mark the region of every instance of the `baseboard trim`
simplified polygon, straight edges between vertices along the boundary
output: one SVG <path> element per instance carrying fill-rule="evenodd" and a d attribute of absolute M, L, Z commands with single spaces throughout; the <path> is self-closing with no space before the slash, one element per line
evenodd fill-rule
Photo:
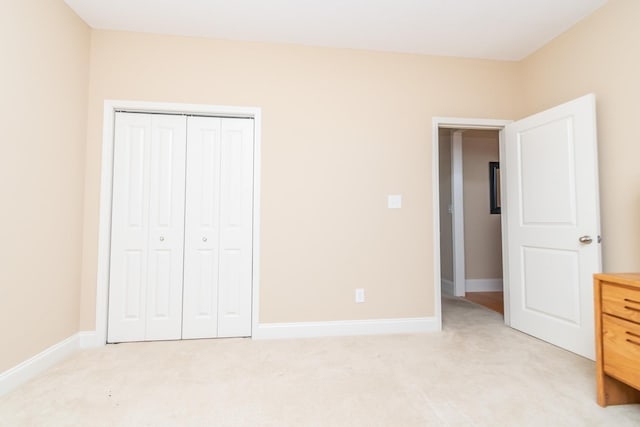
<path fill-rule="evenodd" d="M 398 334 L 436 332 L 442 330 L 436 317 L 423 317 L 421 318 L 408 318 L 338 321 L 286 323 L 263 323 L 258 325 L 258 330 L 253 332 L 253 339 L 307 338 L 311 337 Z M 97 331 L 82 331 L 50 347 L 12 368 L 0 374 L 0 396 L 13 390 L 54 365 L 62 361 L 80 349 L 98 347 L 105 344 L 98 342 Z"/>
<path fill-rule="evenodd" d="M 454 285 L 453 281 L 446 279 L 441 279 L 441 286 L 442 294 L 445 295 L 450 296 L 454 296 Z"/>
<path fill-rule="evenodd" d="M 12 368 L 0 374 L 0 396 L 9 392 L 68 357 L 80 348 L 80 340 L 78 334 L 74 335 L 52 346 Z"/>
<path fill-rule="evenodd" d="M 482 292 L 503 291 L 503 279 L 469 279 L 465 281 L 466 292 Z"/>
<path fill-rule="evenodd" d="M 441 330 L 436 317 L 425 317 L 423 318 L 409 318 L 341 321 L 311 322 L 285 323 L 263 323 L 258 325 L 258 330 L 253 333 L 253 339 L 275 339 L 321 337 L 336 336 L 372 335 L 393 334 L 400 334 L 434 332 Z"/>
<path fill-rule="evenodd" d="M 50 347 L 10 369 L 0 374 L 0 396 L 1 396 L 13 390 L 58 363 L 62 361 L 80 349 L 98 347 L 105 344 L 98 342 L 96 331 L 81 331 Z"/>
<path fill-rule="evenodd" d="M 93 348 L 102 346 L 107 343 L 102 342 L 98 342 L 98 337 L 96 331 L 82 331 L 77 334 L 79 338 L 79 348 L 83 349 L 88 348 Z"/>

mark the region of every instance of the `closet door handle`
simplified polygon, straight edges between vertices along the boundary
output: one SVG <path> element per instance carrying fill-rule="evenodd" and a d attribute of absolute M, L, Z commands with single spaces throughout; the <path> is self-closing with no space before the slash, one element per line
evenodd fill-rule
<path fill-rule="evenodd" d="M 165 240 L 164 236 L 160 236 L 159 240 L 162 242 Z"/>
<path fill-rule="evenodd" d="M 207 237 L 202 237 L 202 241 L 205 242 L 207 242 L 208 238 L 207 240 Z"/>

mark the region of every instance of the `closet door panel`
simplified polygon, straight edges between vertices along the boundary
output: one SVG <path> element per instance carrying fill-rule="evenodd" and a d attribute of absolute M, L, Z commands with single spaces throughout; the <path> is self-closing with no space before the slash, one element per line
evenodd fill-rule
<path fill-rule="evenodd" d="M 149 234 L 149 267 L 147 301 L 147 321 L 146 340 L 181 339 L 182 312 L 183 262 L 184 234 L 186 135 L 186 116 L 152 115 L 152 145 L 150 163 Z"/>
<path fill-rule="evenodd" d="M 169 116 L 133 113 L 116 113 L 115 129 L 109 307 L 108 342 L 117 342 L 180 338 L 181 314 L 185 165 L 186 135 L 186 119 L 182 116 Z"/>
<path fill-rule="evenodd" d="M 218 320 L 219 236 L 220 211 L 221 129 L 222 119 L 211 117 L 188 117 L 187 167 L 187 186 L 185 232 L 185 269 L 183 319 L 183 338 L 208 338 L 217 336 Z"/>
<path fill-rule="evenodd" d="M 148 232 L 148 225 L 149 171 L 152 121 L 151 115 L 116 113 L 115 127 L 111 249 L 108 330 L 108 342 L 139 341 L 145 339 L 146 319 Z"/>
<path fill-rule="evenodd" d="M 253 186 L 253 119 L 222 119 L 221 146 L 220 200 L 220 261 L 218 319 L 218 337 L 251 336 L 252 266 L 252 256 Z"/>

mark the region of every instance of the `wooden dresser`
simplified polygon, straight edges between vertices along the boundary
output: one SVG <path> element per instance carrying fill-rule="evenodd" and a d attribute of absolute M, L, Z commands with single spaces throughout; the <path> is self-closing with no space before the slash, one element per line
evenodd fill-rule
<path fill-rule="evenodd" d="M 596 328 L 597 397 L 599 405 L 603 406 L 630 403 L 640 403 L 640 273 L 622 273 L 618 274 L 594 274 L 594 285 Z"/>

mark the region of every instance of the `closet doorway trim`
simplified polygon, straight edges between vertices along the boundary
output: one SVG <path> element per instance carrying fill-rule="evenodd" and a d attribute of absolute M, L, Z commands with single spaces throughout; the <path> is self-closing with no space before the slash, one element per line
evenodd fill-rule
<path fill-rule="evenodd" d="M 261 109 L 257 107 L 246 107 L 147 102 L 120 100 L 105 100 L 104 106 L 101 172 L 99 222 L 97 283 L 96 296 L 96 338 L 95 345 L 105 345 L 107 340 L 108 305 L 111 227 L 114 129 L 116 111 L 173 114 L 250 118 L 254 118 L 253 206 L 252 282 L 252 337 L 258 329 L 259 303 L 260 195 L 261 171 Z"/>

